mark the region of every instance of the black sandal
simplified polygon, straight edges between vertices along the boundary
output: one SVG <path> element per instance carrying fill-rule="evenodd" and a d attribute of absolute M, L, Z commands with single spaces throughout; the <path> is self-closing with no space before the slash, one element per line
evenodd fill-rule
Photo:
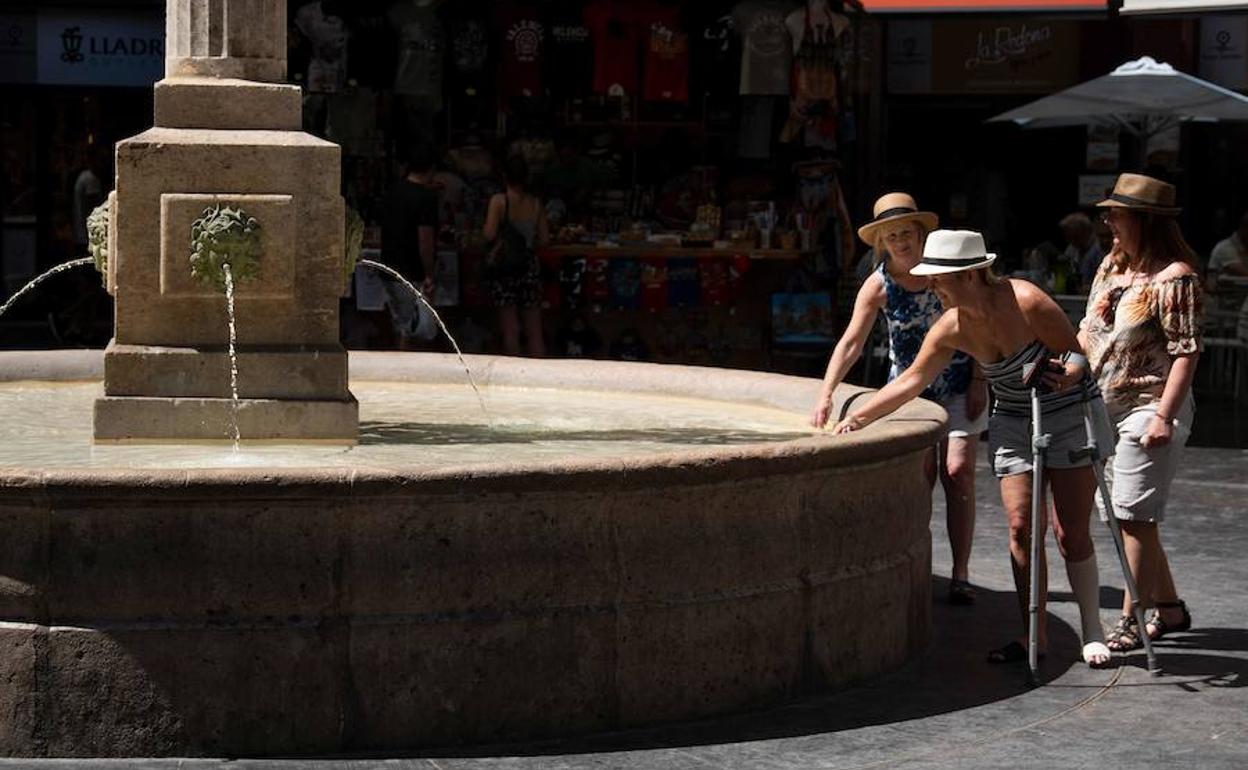
<path fill-rule="evenodd" d="M 1183 599 L 1172 602 L 1157 602 L 1146 621 L 1146 627 L 1151 626 L 1155 631 L 1150 634 L 1150 640 L 1158 640 L 1170 633 L 1190 631 L 1192 619 Z M 1182 612 L 1182 617 L 1180 621 L 1172 625 L 1163 620 L 1161 608 L 1179 608 Z"/>
<path fill-rule="evenodd" d="M 987 654 L 987 662 L 994 664 L 1025 662 L 1028 660 L 1028 648 L 1017 641 L 1012 641 L 1003 646 L 992 650 Z M 1045 659 L 1045 652 L 1037 651 L 1037 660 Z"/>
<path fill-rule="evenodd" d="M 969 581 L 957 579 L 951 579 L 948 594 L 948 601 L 950 605 L 963 606 L 973 605 L 976 600 L 977 593 L 974 587 Z"/>
<path fill-rule="evenodd" d="M 1126 652 L 1139 649 L 1143 644 L 1139 634 L 1139 628 L 1134 615 L 1122 615 L 1107 637 L 1105 643 L 1112 652 Z"/>

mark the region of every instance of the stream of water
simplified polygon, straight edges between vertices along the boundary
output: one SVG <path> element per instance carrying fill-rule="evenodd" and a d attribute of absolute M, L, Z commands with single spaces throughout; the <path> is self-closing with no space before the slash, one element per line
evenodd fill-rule
<path fill-rule="evenodd" d="M 224 276 L 228 321 L 228 351 L 230 366 L 230 382 L 231 398 L 230 421 L 230 433 L 233 451 L 238 452 L 240 448 L 240 435 L 238 414 L 239 408 L 238 373 L 236 345 L 237 336 L 236 331 L 234 283 L 230 267 L 227 263 L 222 265 Z"/>
<path fill-rule="evenodd" d="M 409 291 L 420 302 L 431 312 L 441 331 L 450 342 L 465 372 L 468 382 L 475 394 L 483 414 L 489 415 L 484 398 L 472 375 L 471 371 L 457 343 L 432 305 L 416 287 L 401 274 L 387 265 L 372 260 L 362 259 L 356 263 L 377 270 L 395 279 Z"/>
<path fill-rule="evenodd" d="M 56 265 L 33 279 L 15 293 L 0 306 L 0 316 L 4 315 L 16 302 L 44 281 L 58 274 L 78 267 L 94 264 L 94 260 L 89 257 L 72 260 Z"/>

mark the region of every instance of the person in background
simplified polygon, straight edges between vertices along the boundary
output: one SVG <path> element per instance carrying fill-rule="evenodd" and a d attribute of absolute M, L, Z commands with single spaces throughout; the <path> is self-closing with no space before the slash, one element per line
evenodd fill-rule
<path fill-rule="evenodd" d="M 1101 397 L 1091 379 L 1070 320 L 1052 298 L 1026 280 L 1001 280 L 989 269 L 997 255 L 986 252 L 982 234 L 969 230 L 939 230 L 928 236 L 921 260 L 911 271 L 912 276 L 931 276 L 934 290 L 946 310 L 928 329 L 909 366 L 835 426 L 836 434 L 859 430 L 898 409 L 940 378 L 959 354 L 973 356 L 993 387 L 995 397 L 989 425 L 990 456 L 1009 523 L 1009 548 L 1019 607 L 1027 639 L 1032 537 L 1043 539 L 1046 516 L 1041 517 L 1041 532 L 1031 532 L 1033 464 L 1031 393 L 1023 378 L 1029 364 L 1044 366 L 1045 392 L 1040 396 L 1043 430 L 1051 436 L 1044 473 L 1052 503 L 1055 535 L 1080 612 L 1083 661 L 1093 668 L 1107 665 L 1111 656 L 1100 625 L 1098 568 L 1089 522 L 1096 482 L 1089 457 L 1071 457 L 1072 451 L 1084 448 L 1087 441 L 1083 404 L 1091 408 L 1093 428 L 1105 446 L 1112 443 L 1112 428 Z M 1047 568 L 1040 548 L 1040 610 L 1037 621 L 1038 652 L 1043 655 L 1048 643 L 1044 599 L 1047 593 Z M 989 663 L 1016 663 L 1028 660 L 1027 643 L 1014 640 L 988 653 Z"/>
<path fill-rule="evenodd" d="M 1248 212 L 1245 212 L 1238 222 L 1237 230 L 1214 246 L 1207 264 L 1207 289 L 1212 293 L 1221 293 L 1217 281 L 1221 275 L 1240 277 L 1248 277 Z M 1227 302 L 1233 305 L 1239 295 L 1227 291 Z"/>
<path fill-rule="evenodd" d="M 529 185 L 529 167 L 522 155 L 511 155 L 504 164 L 505 191 L 491 197 L 483 230 L 485 238 L 497 249 L 519 239 L 523 241 L 524 257 L 519 268 L 502 272 L 495 266 L 490 282 L 491 297 L 498 310 L 505 353 L 519 356 L 521 324 L 522 320 L 529 355 L 535 357 L 545 356 L 541 314 L 542 291 L 539 265 L 536 250 L 549 243 L 549 229 L 544 208 L 540 199 L 531 192 Z M 500 254 L 493 259 L 505 259 Z M 506 259 L 521 259 L 513 256 Z"/>
<path fill-rule="evenodd" d="M 1176 220 L 1175 187 L 1147 175 L 1121 174 L 1110 197 L 1098 204 L 1115 236 L 1114 247 L 1103 262 L 1089 296 L 1086 315 L 1080 325 L 1079 338 L 1117 428 L 1118 440 L 1112 466 L 1112 512 L 1120 521 L 1130 568 L 1140 594 L 1137 598 L 1124 591 L 1122 615 L 1107 641 L 1110 648 L 1121 652 L 1142 646 L 1141 632 L 1153 639 L 1190 628 L 1192 620 L 1185 603 L 1179 598 L 1158 529 L 1165 516 L 1169 490 L 1191 430 L 1194 411 L 1191 386 L 1201 348 L 1202 291 L 1194 252 L 1184 239 Z M 1138 629 L 1132 609 L 1133 600 L 1152 610 L 1144 630 Z"/>
<path fill-rule="evenodd" d="M 892 193 L 883 196 L 874 204 L 874 220 L 858 229 L 859 236 L 880 258 L 878 264 L 859 289 L 849 325 L 833 351 L 811 419 L 812 426 L 822 428 L 829 420 L 834 391 L 860 356 L 879 313 L 885 313 L 889 336 L 890 382 L 911 365 L 925 335 L 944 310 L 940 300 L 932 290 L 930 278 L 910 276 L 910 269 L 918 265 L 927 233 L 939 224 L 935 213 L 919 211 L 913 197 L 904 193 Z M 976 593 L 969 580 L 969 563 L 975 523 L 974 459 L 979 436 L 986 427 L 987 387 L 966 354 L 955 355 L 922 394 L 943 406 L 949 415 L 947 438 L 942 440 L 927 472 L 933 484 L 938 473 L 947 498 L 947 524 L 954 565 L 948 597 L 951 604 L 973 604 Z"/>
<path fill-rule="evenodd" d="M 382 262 L 400 273 L 427 297 L 431 296 L 434 286 L 438 216 L 438 193 L 433 183 L 436 156 L 431 145 L 423 144 L 400 149 L 403 166 L 403 177 L 388 191 L 383 210 L 381 256 Z M 416 299 L 399 284 L 387 283 L 387 302 L 401 346 L 407 346 L 406 338 L 413 337 L 419 325 L 420 311 Z"/>
<path fill-rule="evenodd" d="M 1104 253 L 1096 236 L 1092 221 L 1089 217 L 1081 212 L 1074 212 L 1060 220 L 1059 225 L 1067 245 L 1062 258 L 1078 278 L 1078 286 L 1071 287 L 1068 280 L 1067 291 L 1089 287 L 1103 258 Z"/>

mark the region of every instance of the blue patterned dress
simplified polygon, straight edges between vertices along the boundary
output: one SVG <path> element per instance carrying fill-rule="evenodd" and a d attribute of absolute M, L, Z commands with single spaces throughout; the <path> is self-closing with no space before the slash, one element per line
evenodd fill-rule
<path fill-rule="evenodd" d="M 888 326 L 890 368 L 888 378 L 890 382 L 896 378 L 914 362 L 927 332 L 944 310 L 937 295 L 930 288 L 913 293 L 900 285 L 887 273 L 887 256 L 877 268 L 886 289 L 886 302 L 884 310 Z M 972 365 L 968 355 L 958 350 L 950 363 L 922 393 L 923 397 L 943 404 L 967 392 L 971 381 Z"/>

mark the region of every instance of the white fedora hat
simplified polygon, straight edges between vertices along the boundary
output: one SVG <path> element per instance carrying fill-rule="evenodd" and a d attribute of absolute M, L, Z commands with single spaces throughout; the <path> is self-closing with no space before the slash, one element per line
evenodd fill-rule
<path fill-rule="evenodd" d="M 910 274 L 918 276 L 926 276 L 986 268 L 996 260 L 996 254 L 986 252 L 983 236 L 978 232 L 966 230 L 936 230 L 929 234 L 925 243 L 921 262 L 910 270 Z"/>

